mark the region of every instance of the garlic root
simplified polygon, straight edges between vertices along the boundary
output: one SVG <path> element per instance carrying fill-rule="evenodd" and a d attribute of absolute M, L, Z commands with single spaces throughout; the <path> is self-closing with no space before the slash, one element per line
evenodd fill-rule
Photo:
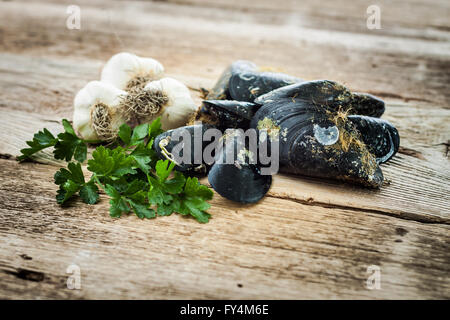
<path fill-rule="evenodd" d="M 160 80 L 151 82 L 146 85 L 143 90 L 149 93 L 155 97 L 159 97 L 161 103 L 159 111 L 160 112 L 146 121 L 150 121 L 157 116 L 161 116 L 161 124 L 163 130 L 170 130 L 185 125 L 194 112 L 196 111 L 197 107 L 191 96 L 188 88 L 181 82 L 172 78 L 167 77 Z"/>
<path fill-rule="evenodd" d="M 112 85 L 98 81 L 92 81 L 79 91 L 74 100 L 74 106 L 73 123 L 75 130 L 77 130 L 83 139 L 88 140 L 94 140 L 111 141 L 116 137 L 119 127 L 126 122 L 121 107 L 121 102 L 127 94 L 125 91 L 118 89 Z"/>
<path fill-rule="evenodd" d="M 102 71 L 101 80 L 89 82 L 75 97 L 73 121 L 74 127 L 84 140 L 94 140 L 111 141 L 115 139 L 120 126 L 125 123 L 132 126 L 151 121 L 160 115 L 163 130 L 173 129 L 185 125 L 197 108 L 191 96 L 188 88 L 182 83 L 174 79 L 166 77 L 161 79 L 164 69 L 159 62 L 151 58 L 142 58 L 130 53 L 123 52 L 115 55 L 108 61 Z"/>

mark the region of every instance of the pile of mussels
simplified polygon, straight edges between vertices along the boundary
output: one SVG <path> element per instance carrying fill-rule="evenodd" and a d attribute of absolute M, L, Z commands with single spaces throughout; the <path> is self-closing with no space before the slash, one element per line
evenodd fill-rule
<path fill-rule="evenodd" d="M 194 142 L 190 146 L 192 151 L 195 144 L 205 148 L 207 144 L 201 136 L 208 128 L 216 128 L 223 132 L 227 129 L 255 129 L 257 133 L 263 131 L 270 133 L 264 136 L 270 142 L 278 143 L 280 171 L 288 173 L 342 180 L 378 189 L 382 184 L 384 178 L 379 165 L 391 159 L 398 150 L 400 139 L 397 129 L 387 121 L 380 119 L 386 107 L 383 101 L 369 94 L 351 92 L 341 84 L 327 80 L 306 81 L 283 73 L 267 72 L 260 70 L 255 64 L 248 61 L 236 61 L 224 71 L 214 88 L 208 94 L 205 100 L 193 119 L 201 122 L 165 132 L 155 139 L 154 148 L 161 158 L 173 159 L 173 149 L 181 140 L 180 130 L 190 133 Z M 212 161 L 194 161 L 198 155 L 191 151 L 191 161 L 177 162 L 176 170 L 189 174 L 208 174 L 209 183 L 220 195 L 231 200 L 244 203 L 253 203 L 261 199 L 270 188 L 272 177 L 261 172 L 265 165 L 252 159 L 252 153 L 248 151 L 246 142 L 226 133 L 220 138 L 225 140 L 224 147 L 217 153 Z M 217 161 L 233 153 L 236 161 Z"/>

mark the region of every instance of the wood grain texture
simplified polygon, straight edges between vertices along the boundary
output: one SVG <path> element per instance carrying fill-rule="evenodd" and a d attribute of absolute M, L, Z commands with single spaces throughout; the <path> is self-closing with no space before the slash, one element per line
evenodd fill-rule
<path fill-rule="evenodd" d="M 416 144 L 407 144 L 408 139 L 402 139 L 401 145 L 413 145 L 415 149 L 408 148 L 408 150 L 424 150 L 415 156 L 400 154 L 382 167 L 387 183 L 379 190 L 368 189 L 336 181 L 281 174 L 275 176 L 269 195 L 282 199 L 290 199 L 302 203 L 313 204 L 331 207 L 352 208 L 376 212 L 424 222 L 437 222 L 450 224 L 450 211 L 449 207 L 450 197 L 448 186 L 450 179 L 450 166 L 447 158 L 443 156 L 441 151 L 431 148 L 422 148 Z M 20 154 L 20 149 L 26 147 L 25 141 L 32 138 L 32 133 L 46 127 L 55 134 L 61 131 L 62 127 L 58 122 L 58 116 L 48 115 L 36 115 L 28 112 L 12 111 L 7 108 L 0 111 L 0 126 L 5 129 L 0 133 L 0 154 L 16 157 Z M 64 162 L 53 159 L 52 150 L 48 149 L 38 154 L 34 158 L 37 162 L 59 166 L 65 166 Z M 410 110 L 411 118 L 418 118 L 415 114 Z M 206 178 L 201 182 L 209 183 Z"/>
<path fill-rule="evenodd" d="M 378 298 L 450 298 L 449 254 L 450 194 L 450 165 L 449 161 L 450 121 L 450 57 L 449 6 L 447 1 L 421 2 L 379 1 L 382 11 L 382 30 L 366 29 L 366 9 L 371 1 L 283 1 L 282 5 L 266 0 L 250 4 L 233 0 L 178 0 L 161 2 L 77 1 L 81 9 L 81 30 L 69 30 L 65 27 L 66 9 L 72 1 L 0 1 L 0 34 L 0 249 L 0 298 L 218 298 Z M 388 103 L 385 117 L 400 130 L 402 151 L 391 161 L 381 167 L 389 183 L 375 191 L 323 179 L 277 175 L 267 197 L 258 205 L 240 206 L 215 195 L 210 212 L 214 217 L 206 226 L 176 215 L 144 221 L 131 216 L 115 220 L 108 216 L 108 198 L 103 194 L 99 204 L 91 206 L 76 201 L 64 209 L 56 204 L 53 174 L 62 163 L 51 158 L 51 150 L 38 155 L 33 163 L 17 164 L 14 159 L 36 131 L 46 127 L 56 134 L 61 128 L 57 122 L 63 117 L 71 119 L 73 96 L 88 81 L 98 79 L 102 65 L 111 55 L 124 50 L 160 59 L 169 75 L 187 83 L 197 104 L 201 101 L 198 89 L 211 87 L 224 68 L 235 59 L 250 59 L 261 65 L 268 65 L 306 79 L 328 78 L 342 82 L 354 90 L 380 95 Z M 66 269 L 71 263 L 81 267 L 82 290 L 68 290 Z M 381 266 L 381 290 L 368 290 L 365 285 L 369 265 Z"/>
<path fill-rule="evenodd" d="M 143 298 L 267 298 L 425 298 L 449 298 L 450 283 L 447 276 L 450 269 L 449 226 L 424 224 L 366 212 L 304 205 L 292 201 L 267 197 L 259 205 L 245 206 L 233 204 L 216 196 L 213 201 L 213 220 L 204 225 L 177 215 L 142 221 L 133 216 L 116 219 L 109 218 L 107 198 L 102 196 L 100 204 L 90 206 L 77 201 L 67 208 L 61 209 L 54 201 L 56 186 L 51 182 L 54 171 L 54 167 L 35 164 L 18 164 L 14 161 L 0 160 L 0 170 L 12 172 L 1 177 L 0 210 L 1 240 L 3 244 L 0 253 L 1 298 Z M 65 287 L 67 278 L 66 269 L 71 263 L 81 267 L 82 290 L 69 290 Z M 366 290 L 367 267 L 371 265 L 381 266 L 382 290 Z M 21 279 L 24 277 L 43 280 L 36 281 Z"/>

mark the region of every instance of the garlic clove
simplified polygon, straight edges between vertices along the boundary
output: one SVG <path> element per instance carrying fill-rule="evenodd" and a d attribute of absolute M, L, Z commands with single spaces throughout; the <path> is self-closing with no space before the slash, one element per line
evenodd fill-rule
<path fill-rule="evenodd" d="M 177 128 L 185 125 L 192 114 L 196 111 L 197 107 L 191 96 L 188 88 L 181 82 L 172 78 L 167 77 L 162 79 L 148 83 L 144 88 L 144 90 L 155 92 L 160 92 L 167 98 L 166 102 L 162 107 L 162 111 L 160 111 L 162 129 L 167 130 Z"/>
<path fill-rule="evenodd" d="M 111 57 L 104 67 L 101 74 L 101 81 L 107 83 L 111 84 L 120 89 L 124 90 L 128 90 L 132 89 L 136 86 L 143 86 L 150 81 L 160 79 L 163 75 L 164 69 L 161 63 L 154 59 L 141 57 L 127 52 L 122 52 Z"/>
<path fill-rule="evenodd" d="M 82 138 L 86 140 L 101 140 L 106 141 L 111 140 L 115 137 L 118 130 L 121 125 L 126 122 L 121 110 L 121 102 L 123 97 L 127 95 L 125 91 L 118 89 L 112 85 L 98 81 L 92 81 L 79 91 L 74 100 L 74 106 L 73 121 L 74 129 L 78 131 Z"/>

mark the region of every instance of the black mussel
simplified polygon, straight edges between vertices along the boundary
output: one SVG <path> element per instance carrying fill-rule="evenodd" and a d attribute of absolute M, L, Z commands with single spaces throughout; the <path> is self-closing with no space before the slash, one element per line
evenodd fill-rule
<path fill-rule="evenodd" d="M 261 167 L 256 159 L 257 155 L 246 147 L 246 142 L 239 138 L 239 135 L 229 134 L 224 134 L 224 145 L 220 152 L 216 155 L 216 161 L 209 172 L 208 179 L 214 190 L 224 197 L 230 200 L 242 203 L 254 203 L 263 198 L 270 188 L 272 181 L 272 175 L 262 175 Z"/>
<path fill-rule="evenodd" d="M 351 114 L 368 116 L 372 117 L 376 117 L 378 118 L 382 116 L 385 110 L 385 103 L 380 99 L 372 95 L 365 93 L 352 93 L 351 99 L 349 103 L 350 103 L 352 107 Z"/>
<path fill-rule="evenodd" d="M 371 143 L 372 135 L 381 134 L 385 137 L 380 139 L 382 145 L 385 138 L 389 140 L 388 134 L 396 135 L 386 127 L 384 131 L 373 125 L 363 126 L 361 118 L 354 117 L 354 121 L 349 120 L 349 115 L 356 110 L 364 109 L 354 104 L 355 100 L 352 93 L 340 84 L 326 80 L 319 80 L 290 85 L 277 89 L 256 99 L 255 103 L 262 105 L 252 120 L 250 127 L 276 133 L 271 135 L 271 139 L 279 139 L 280 167 L 281 171 L 297 174 L 346 180 L 373 187 L 379 187 L 383 182 L 383 176 Z M 377 150 L 378 143 L 372 142 Z M 359 131 L 358 126 L 367 130 Z M 369 128 L 376 128 L 376 132 Z M 385 157 L 387 153 L 380 158 Z"/>
<path fill-rule="evenodd" d="M 351 115 L 347 117 L 361 134 L 361 137 L 363 141 L 369 149 L 376 157 L 378 163 L 383 163 L 391 159 L 398 151 L 400 143 L 400 137 L 396 128 L 390 123 L 388 121 L 377 118 L 357 115 Z"/>
<path fill-rule="evenodd" d="M 160 159 L 168 159 L 174 162 L 176 165 L 174 169 L 187 174 L 198 175 L 206 174 L 209 168 L 214 161 L 214 152 L 210 161 L 204 157 L 203 152 L 208 145 L 212 144 L 211 148 L 214 149 L 214 143 L 219 143 L 219 140 L 222 135 L 220 131 L 207 124 L 196 124 L 198 125 L 186 126 L 169 130 L 157 136 L 152 146 Z M 216 130 L 215 140 L 211 139 L 205 139 L 207 130 Z"/>
<path fill-rule="evenodd" d="M 242 60 L 238 60 L 233 63 L 228 67 L 224 71 L 221 75 L 213 88 L 209 92 L 206 98 L 209 100 L 234 100 L 229 93 L 229 82 L 232 75 L 236 74 L 250 70 L 256 70 L 257 68 L 255 64 L 249 61 Z"/>
<path fill-rule="evenodd" d="M 334 112 L 345 108 L 346 114 L 363 115 L 375 117 L 379 117 L 385 112 L 385 105 L 383 101 L 378 98 L 366 93 L 353 93 L 344 86 L 333 81 L 328 80 L 305 81 L 305 85 L 295 84 L 283 87 L 275 90 L 255 99 L 255 104 L 261 104 L 282 96 L 286 98 L 291 98 L 293 102 L 300 101 L 311 101 L 315 104 Z"/>
<path fill-rule="evenodd" d="M 264 71 L 257 67 L 254 63 L 248 61 L 240 60 L 231 64 L 223 73 L 214 87 L 209 93 L 207 97 L 208 100 L 236 100 L 240 101 L 253 102 L 255 98 L 266 93 L 278 88 L 295 83 L 302 82 L 303 80 L 283 73 Z"/>
<path fill-rule="evenodd" d="M 259 106 L 253 103 L 227 100 L 205 100 L 196 117 L 196 119 L 213 125 L 223 131 L 229 128 L 235 128 L 248 129 L 251 120 L 255 112 L 258 110 Z"/>

